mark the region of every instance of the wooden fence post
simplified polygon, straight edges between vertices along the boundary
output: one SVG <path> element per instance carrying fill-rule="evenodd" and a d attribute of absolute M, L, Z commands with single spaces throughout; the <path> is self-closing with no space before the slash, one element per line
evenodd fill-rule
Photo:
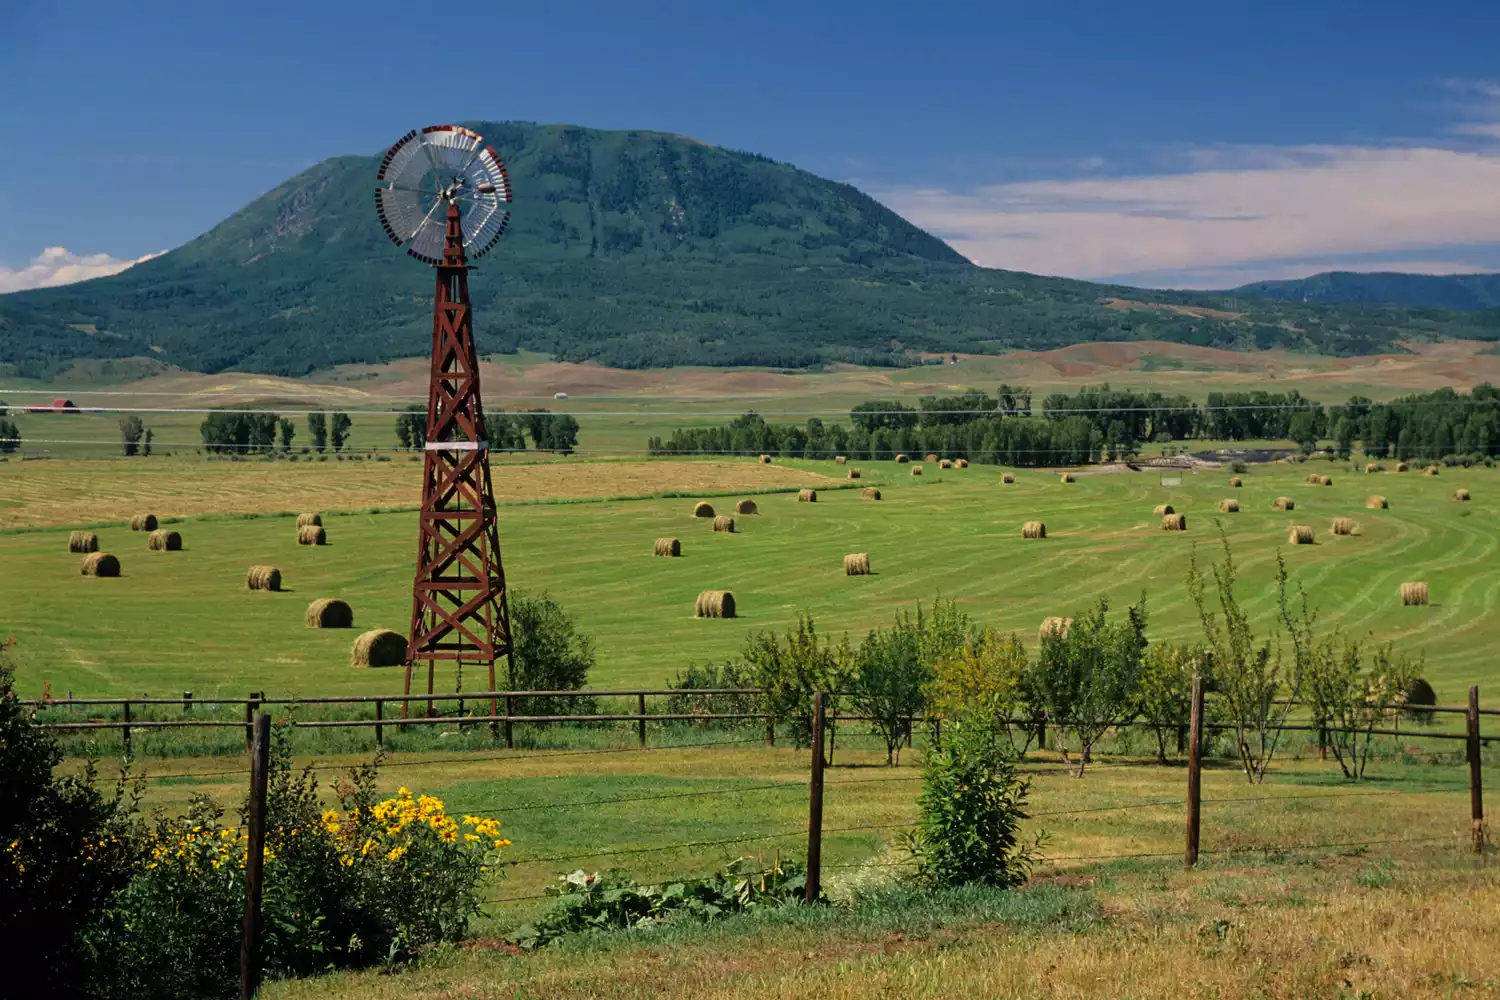
<path fill-rule="evenodd" d="M 251 752 L 250 791 L 248 806 L 248 838 L 245 871 L 245 897 L 240 954 L 240 1000 L 251 1000 L 257 992 L 260 978 L 260 932 L 268 770 L 270 746 L 270 715 L 260 712 L 253 718 L 253 738 Z"/>
<path fill-rule="evenodd" d="M 825 695 L 821 691 L 814 694 L 812 724 L 809 817 L 805 899 L 809 903 L 816 902 L 822 893 L 820 888 L 824 775 L 824 723 Z"/>
<path fill-rule="evenodd" d="M 771 747 L 775 747 L 775 729 L 774 716 L 769 710 L 766 714 L 765 745 Z"/>
<path fill-rule="evenodd" d="M 184 713 L 191 713 L 192 707 L 193 695 L 191 691 L 183 691 L 183 707 Z"/>
<path fill-rule="evenodd" d="M 377 746 L 383 748 L 384 744 L 383 736 L 384 728 L 381 723 L 383 719 L 383 699 L 377 699 L 375 702 L 375 717 L 376 721 L 375 730 L 375 735 Z"/>
<path fill-rule="evenodd" d="M 1046 750 L 1047 728 L 1047 717 L 1045 709 L 1038 713 L 1037 737 L 1038 743 L 1037 742 L 1038 750 Z"/>
<path fill-rule="evenodd" d="M 1185 866 L 1194 867 L 1199 859 L 1201 794 L 1201 757 L 1204 701 L 1203 696 L 1203 683 L 1201 675 L 1195 675 L 1192 685 L 1190 724 L 1187 747 L 1188 759 L 1188 788 L 1186 830 Z"/>
<path fill-rule="evenodd" d="M 646 710 L 645 693 L 640 693 L 637 697 L 638 718 L 638 735 L 640 747 L 644 749 L 647 745 L 646 721 L 645 716 Z"/>
<path fill-rule="evenodd" d="M 260 705 L 260 699 L 264 697 L 264 692 L 251 692 L 244 706 L 246 751 L 253 750 L 253 724 L 254 716 Z"/>
<path fill-rule="evenodd" d="M 121 731 L 124 758 L 128 760 L 132 758 L 131 725 L 131 705 L 129 701 L 122 702 L 123 723 Z"/>
<path fill-rule="evenodd" d="M 507 749 L 514 749 L 512 716 L 514 707 L 513 696 L 505 695 L 504 700 L 505 708 L 503 730 L 504 741 Z"/>
<path fill-rule="evenodd" d="M 1478 688 L 1476 684 L 1469 689 L 1467 720 L 1467 754 L 1470 774 L 1471 816 L 1473 847 L 1476 853 L 1483 853 L 1485 846 L 1485 838 L 1483 808 L 1480 723 L 1478 696 Z"/>

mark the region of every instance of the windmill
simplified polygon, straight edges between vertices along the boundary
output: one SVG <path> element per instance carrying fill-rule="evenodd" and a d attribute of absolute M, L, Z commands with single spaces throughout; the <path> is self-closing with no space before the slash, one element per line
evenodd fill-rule
<path fill-rule="evenodd" d="M 376 208 L 388 237 L 411 256 L 434 267 L 436 274 L 422 497 L 412 611 L 405 665 L 404 694 L 410 695 L 414 669 L 426 661 L 428 694 L 432 695 L 437 662 L 453 662 L 457 689 L 461 690 L 464 665 L 488 667 L 489 692 L 496 690 L 495 665 L 498 658 L 513 666 L 513 652 L 468 290 L 469 261 L 491 250 L 507 227 L 512 193 L 504 165 L 479 134 L 450 124 L 409 132 L 386 152 L 377 175 Z M 490 715 L 498 714 L 492 697 Z"/>

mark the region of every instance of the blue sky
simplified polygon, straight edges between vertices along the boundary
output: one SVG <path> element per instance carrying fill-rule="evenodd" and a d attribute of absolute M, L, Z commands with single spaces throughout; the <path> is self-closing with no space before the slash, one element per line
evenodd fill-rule
<path fill-rule="evenodd" d="M 985 265 L 1161 285 L 1211 287 L 1327 269 L 1500 270 L 1500 4 L 1470 0 L 1421 7 L 1410 2 L 1106 3 L 673 2 L 493 5 L 324 2 L 233 4 L 171 0 L 0 0 L 0 291 L 98 274 L 188 240 L 295 172 L 333 154 L 377 151 L 412 126 L 478 117 L 666 130 L 774 157 L 861 186 Z"/>

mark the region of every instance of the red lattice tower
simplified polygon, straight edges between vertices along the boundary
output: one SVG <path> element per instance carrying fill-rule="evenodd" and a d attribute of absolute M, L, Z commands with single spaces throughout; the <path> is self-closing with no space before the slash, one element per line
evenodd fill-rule
<path fill-rule="evenodd" d="M 427 664 L 427 693 L 433 694 L 438 661 L 454 662 L 456 688 L 461 690 L 464 666 L 485 666 L 491 691 L 496 690 L 495 663 L 502 658 L 513 667 L 511 636 L 468 289 L 469 258 L 481 256 L 496 243 L 509 221 L 510 185 L 503 164 L 477 133 L 454 126 L 434 126 L 405 136 L 386 155 L 378 176 L 377 207 L 388 236 L 414 257 L 435 266 L 436 275 L 422 498 L 404 690 L 410 696 L 413 672 L 422 661 Z M 493 697 L 490 715 L 498 714 Z"/>

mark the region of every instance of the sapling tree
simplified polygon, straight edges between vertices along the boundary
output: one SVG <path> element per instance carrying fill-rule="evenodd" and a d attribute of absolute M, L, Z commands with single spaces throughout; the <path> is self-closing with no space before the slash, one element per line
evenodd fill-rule
<path fill-rule="evenodd" d="M 941 718 L 959 720 L 982 714 L 1008 737 L 1012 751 L 1023 757 L 1035 735 L 1035 727 L 1027 725 L 1012 725 L 1011 721 L 1022 712 L 1025 701 L 1023 684 L 1029 664 L 1025 649 L 1016 634 L 989 629 L 937 661 L 927 692 L 928 703 Z"/>
<path fill-rule="evenodd" d="M 1389 643 L 1367 650 L 1363 643 L 1338 631 L 1313 646 L 1305 680 L 1306 699 L 1317 722 L 1327 732 L 1327 740 L 1345 777 L 1355 781 L 1363 778 L 1374 743 L 1376 727 L 1384 722 L 1394 722 L 1403 709 L 1407 690 L 1421 673 L 1421 661 L 1395 656 Z"/>
<path fill-rule="evenodd" d="M 1202 651 L 1187 646 L 1158 641 L 1148 649 L 1143 662 L 1136 702 L 1136 713 L 1156 739 L 1159 762 L 1166 763 L 1169 743 L 1177 743 L 1190 720 L 1192 682 L 1203 661 Z"/>

